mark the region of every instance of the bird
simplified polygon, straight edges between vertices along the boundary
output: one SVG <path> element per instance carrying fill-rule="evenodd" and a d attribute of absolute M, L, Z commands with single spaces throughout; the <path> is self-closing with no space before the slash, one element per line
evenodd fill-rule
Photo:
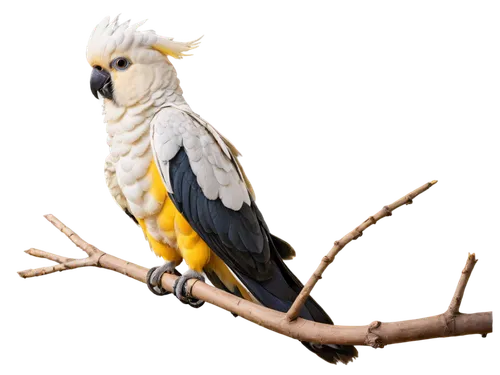
<path fill-rule="evenodd" d="M 214 286 L 239 297 L 285 313 L 304 286 L 283 261 L 295 257 L 295 250 L 285 241 L 272 235 L 257 205 L 254 190 L 239 160 L 240 154 L 234 145 L 211 125 L 191 109 L 184 97 L 176 71 L 170 59 L 180 59 L 199 46 L 200 40 L 181 42 L 157 34 L 151 30 L 139 30 L 145 21 L 133 24 L 106 17 L 94 29 L 89 39 L 86 56 L 91 68 L 90 86 L 92 94 L 102 102 L 109 152 L 105 160 L 105 179 L 112 196 L 125 213 L 141 228 L 153 252 L 165 261 L 162 266 L 150 268 L 146 282 L 152 292 L 159 295 L 170 294 L 160 286 L 163 273 L 178 274 L 173 293 L 179 300 L 196 308 L 204 303 L 186 294 L 186 282 L 191 279 L 205 281 L 205 275 Z M 301 342 L 311 351 L 328 362 L 346 364 L 356 358 L 358 353 L 354 346 Z M 332 320 L 315 300 L 309 296 L 300 313 L 300 317 L 325 324 L 333 324 Z M 175 268 L 184 261 L 189 269 L 182 276 Z"/>

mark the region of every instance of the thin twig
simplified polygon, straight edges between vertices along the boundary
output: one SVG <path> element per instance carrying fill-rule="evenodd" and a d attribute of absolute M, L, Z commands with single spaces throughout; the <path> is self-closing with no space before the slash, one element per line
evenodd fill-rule
<path fill-rule="evenodd" d="M 66 226 L 54 216 L 50 214 L 44 216 L 47 220 L 63 233 L 78 247 L 88 254 L 88 257 L 80 259 L 67 258 L 54 254 L 33 248 L 25 251 L 28 254 L 36 257 L 50 259 L 60 264 L 34 269 L 30 269 L 18 272 L 19 276 L 25 278 L 34 277 L 77 268 L 89 266 L 98 266 L 99 260 L 105 253 L 85 241 L 72 230 Z"/>
<path fill-rule="evenodd" d="M 286 319 L 291 322 L 298 317 L 302 308 L 317 282 L 322 278 L 322 274 L 333 261 L 338 253 L 350 242 L 362 236 L 364 230 L 375 224 L 381 219 L 387 216 L 391 216 L 393 211 L 399 207 L 406 204 L 411 204 L 413 199 L 438 182 L 434 180 L 420 187 L 403 197 L 389 205 L 385 206 L 377 213 L 366 220 L 360 225 L 339 240 L 334 243 L 334 245 L 327 255 L 323 257 L 319 265 L 307 282 L 286 314 Z"/>
<path fill-rule="evenodd" d="M 54 216 L 50 214 L 44 216 L 47 220 L 68 237 L 75 245 L 81 249 L 90 256 L 97 250 L 94 246 L 89 244 L 80 238 L 76 233 L 66 226 Z"/>
<path fill-rule="evenodd" d="M 36 257 L 48 259 L 58 263 L 66 263 L 76 260 L 72 258 L 68 258 L 40 250 L 35 248 L 32 248 L 24 252 L 28 254 Z"/>
<path fill-rule="evenodd" d="M 477 261 L 474 253 L 469 255 L 466 264 L 463 270 L 453 297 L 448 309 L 449 313 L 453 315 L 458 314 L 462 299 L 469 279 L 472 272 Z"/>

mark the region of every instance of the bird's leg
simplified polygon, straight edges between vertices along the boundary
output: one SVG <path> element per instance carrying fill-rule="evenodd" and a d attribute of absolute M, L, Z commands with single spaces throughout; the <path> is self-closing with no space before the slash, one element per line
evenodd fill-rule
<path fill-rule="evenodd" d="M 175 296 L 182 302 L 196 308 L 200 307 L 206 302 L 193 297 L 188 294 L 186 288 L 188 280 L 192 279 L 196 279 L 204 282 L 205 280 L 204 276 L 200 273 L 191 269 L 190 269 L 176 280 L 173 286 Z"/>
<path fill-rule="evenodd" d="M 146 283 L 151 292 L 155 294 L 160 296 L 170 294 L 170 293 L 161 286 L 161 279 L 164 273 L 175 274 L 173 275 L 182 276 L 174 267 L 178 264 L 175 262 L 167 262 L 159 267 L 154 267 L 149 270 L 147 274 Z"/>

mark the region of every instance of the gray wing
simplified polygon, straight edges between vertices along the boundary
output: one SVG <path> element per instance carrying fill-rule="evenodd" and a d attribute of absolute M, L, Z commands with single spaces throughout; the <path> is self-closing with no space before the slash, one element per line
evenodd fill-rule
<path fill-rule="evenodd" d="M 271 277 L 271 236 L 261 214 L 253 201 L 234 156 L 229 148 L 215 130 L 194 115 L 175 108 L 169 107 L 161 110 L 152 122 L 152 136 L 153 154 L 170 196 L 175 205 L 192 227 L 215 253 L 234 271 L 246 275 L 255 280 L 261 280 Z"/>
<path fill-rule="evenodd" d="M 153 153 L 169 193 L 174 193 L 168 172 L 170 160 L 183 148 L 187 155 L 191 169 L 196 177 L 197 182 L 206 197 L 211 200 L 220 199 L 225 207 L 236 211 L 240 209 L 244 203 L 250 205 L 251 195 L 245 181 L 244 175 L 231 149 L 235 146 L 228 147 L 222 137 L 208 124 L 194 114 L 174 107 L 167 107 L 160 110 L 153 120 L 151 132 L 152 138 Z"/>

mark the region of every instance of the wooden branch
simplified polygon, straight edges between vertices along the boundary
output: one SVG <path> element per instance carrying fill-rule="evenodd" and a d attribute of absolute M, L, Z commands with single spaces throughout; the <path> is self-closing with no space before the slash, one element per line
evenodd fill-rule
<path fill-rule="evenodd" d="M 492 312 L 486 312 L 471 314 L 454 313 L 451 326 L 446 317 L 449 311 L 442 314 L 420 319 L 388 323 L 374 322 L 365 326 L 343 326 L 323 324 L 299 318 L 289 322 L 285 314 L 242 299 L 204 283 L 191 280 L 188 283 L 188 294 L 236 314 L 243 318 L 276 332 L 298 340 L 328 344 L 367 345 L 377 348 L 396 343 L 442 337 L 476 334 L 486 335 L 492 331 Z M 96 266 L 117 272 L 145 283 L 148 269 L 105 253 L 83 240 L 51 214 L 45 217 L 90 256 L 87 258 L 76 260 L 34 249 L 27 250 L 27 254 L 62 262 L 54 267 L 47 267 L 19 272 L 20 276 L 26 278 L 44 275 L 52 272 L 87 266 Z M 164 289 L 171 291 L 177 276 L 166 274 L 162 277 L 161 284 Z M 469 276 L 462 275 L 454 299 L 462 295 Z M 468 275 L 472 272 L 472 267 L 465 265 Z M 469 257 L 468 262 L 475 262 L 475 258 Z"/>
<path fill-rule="evenodd" d="M 449 314 L 454 315 L 459 314 L 459 310 L 465 289 L 473 269 L 477 261 L 475 258 L 475 253 L 469 254 L 467 262 L 463 270 L 455 292 L 451 302 L 448 309 Z"/>
<path fill-rule="evenodd" d="M 25 279 L 49 276 L 60 272 L 73 271 L 80 268 L 92 268 L 98 266 L 100 257 L 109 253 L 101 251 L 103 253 L 95 253 L 88 257 L 80 257 L 78 258 L 65 256 L 56 252 L 40 249 L 34 245 L 25 249 L 26 254 L 32 257 L 50 261 L 57 263 L 27 269 L 23 270 L 21 274 Z"/>
<path fill-rule="evenodd" d="M 307 282 L 286 314 L 286 319 L 291 322 L 298 317 L 302 308 L 317 282 L 322 278 L 322 274 L 333 261 L 338 253 L 350 242 L 362 236 L 364 230 L 375 224 L 381 219 L 387 216 L 391 216 L 393 211 L 399 207 L 406 204 L 411 204 L 413 199 L 433 186 L 438 181 L 434 180 L 420 187 L 403 197 L 389 205 L 385 206 L 377 213 L 366 220 L 360 225 L 339 240 L 335 241 L 334 245 L 327 255 L 323 257 L 319 265 Z"/>

